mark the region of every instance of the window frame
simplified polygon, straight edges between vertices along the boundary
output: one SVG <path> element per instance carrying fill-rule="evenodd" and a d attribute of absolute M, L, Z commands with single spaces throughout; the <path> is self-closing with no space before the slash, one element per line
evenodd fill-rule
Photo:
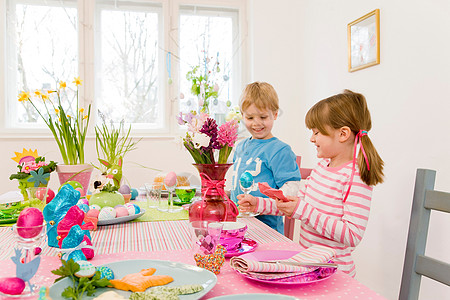
<path fill-rule="evenodd" d="M 237 10 L 238 14 L 237 18 L 239 34 L 233 47 L 238 53 L 233 60 L 233 67 L 238 78 L 233 86 L 233 96 L 238 97 L 244 83 L 248 81 L 250 68 L 248 54 L 247 0 L 135 0 L 122 2 L 125 6 L 142 5 L 160 5 L 162 14 L 162 30 L 160 34 L 160 46 L 177 56 L 179 55 L 179 49 L 177 44 L 179 40 L 179 14 L 183 7 L 196 7 L 218 9 L 222 8 Z M 86 107 L 91 104 L 91 120 L 88 133 L 88 138 L 94 137 L 94 127 L 98 120 L 95 100 L 96 94 L 95 70 L 98 66 L 96 58 L 99 54 L 95 52 L 95 28 L 96 2 L 91 0 L 77 0 L 77 6 L 79 14 L 78 23 L 79 28 L 78 35 L 78 75 L 84 80 L 79 92 L 80 106 Z M 16 78 L 7 78 L 7 56 L 11 49 L 6 49 L 6 19 L 7 1 L 0 1 L 0 13 L 3 17 L 0 23 L 0 37 L 0 78 L 6 78 L 5 80 L 0 80 L 0 113 L 2 121 L 0 123 L 0 138 L 16 138 L 20 139 L 30 137 L 52 139 L 51 133 L 47 127 L 25 126 L 18 128 L 9 127 L 7 118 L 12 117 L 10 103 L 7 99 L 11 96 L 7 89 Z M 168 80 L 164 80 L 167 76 L 166 72 L 159 78 L 165 111 L 163 118 L 163 128 L 159 130 L 145 128 L 132 128 L 131 136 L 163 138 L 173 138 L 180 135 L 182 131 L 175 118 L 178 113 L 179 101 L 179 82 L 175 79 L 180 77 L 178 61 L 172 58 L 172 72 L 173 83 L 169 85 Z M 165 51 L 160 51 L 159 57 L 160 69 L 165 69 Z"/>

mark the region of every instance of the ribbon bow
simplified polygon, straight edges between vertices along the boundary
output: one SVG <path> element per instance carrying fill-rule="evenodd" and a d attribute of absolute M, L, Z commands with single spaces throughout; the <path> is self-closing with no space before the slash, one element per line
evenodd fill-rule
<path fill-rule="evenodd" d="M 225 179 L 221 180 L 212 180 L 208 175 L 204 173 L 200 173 L 200 177 L 203 179 L 202 182 L 202 202 L 205 202 L 206 195 L 209 195 L 211 190 L 216 190 L 220 196 L 228 202 L 230 206 L 234 207 L 236 208 L 235 210 L 231 212 L 233 216 L 237 216 L 236 210 L 238 212 L 237 208 L 236 204 L 232 201 L 230 199 L 224 190 L 225 184 Z M 228 210 L 226 204 L 225 209 L 225 221 L 227 218 Z M 199 215 L 202 216 L 202 210 Z M 204 207 L 203 205 L 202 208 Z"/>
<path fill-rule="evenodd" d="M 364 156 L 364 158 L 368 169 L 370 172 L 370 168 L 367 156 L 364 149 L 363 145 L 361 141 L 362 136 L 367 136 L 368 132 L 365 130 L 359 130 L 355 137 L 354 149 L 352 167 L 352 172 L 350 180 L 349 187 L 344 198 L 343 202 L 345 202 L 350 192 L 350 191 L 353 181 L 354 176 L 356 169 L 357 150 L 358 144 Z"/>
<path fill-rule="evenodd" d="M 88 246 L 86 241 L 84 241 L 77 246 L 73 248 L 57 249 L 55 250 L 62 252 L 60 253 L 64 253 L 61 258 L 63 260 L 67 261 L 68 258 L 70 254 L 77 250 L 81 250 L 85 248 L 92 249 L 94 249 L 94 247 L 90 245 L 89 244 Z"/>

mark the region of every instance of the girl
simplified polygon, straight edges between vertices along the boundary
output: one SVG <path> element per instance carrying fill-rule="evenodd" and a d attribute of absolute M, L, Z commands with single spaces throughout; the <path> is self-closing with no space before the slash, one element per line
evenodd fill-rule
<path fill-rule="evenodd" d="M 361 240 L 365 231 L 369 215 L 372 190 L 372 186 L 383 182 L 383 167 L 384 163 L 378 154 L 367 133 L 372 127 L 370 115 L 364 95 L 347 90 L 342 93 L 322 100 L 313 106 L 308 112 L 305 119 L 306 126 L 313 131 L 310 141 L 317 147 L 317 157 L 322 159 L 307 179 L 305 185 L 299 190 L 298 197 L 286 197 L 291 201 L 283 202 L 270 199 L 256 198 L 249 195 L 238 195 L 240 210 L 255 211 L 266 214 L 283 215 L 301 220 L 300 244 L 306 248 L 315 244 L 324 245 L 334 248 L 338 252 L 335 260 L 341 270 L 355 277 L 355 268 L 351 253 Z"/>

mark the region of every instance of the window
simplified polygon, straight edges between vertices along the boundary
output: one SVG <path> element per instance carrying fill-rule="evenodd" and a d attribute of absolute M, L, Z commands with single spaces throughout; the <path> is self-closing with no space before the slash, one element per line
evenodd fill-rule
<path fill-rule="evenodd" d="M 192 83 L 185 77 L 197 65 L 199 71 L 209 75 L 209 81 L 218 92 L 210 100 L 209 111 L 218 119 L 224 118 L 229 107 L 237 105 L 245 70 L 240 62 L 245 49 L 246 35 L 243 29 L 245 10 L 245 0 L 210 1 L 160 0 L 151 1 L 78 0 L 8 0 L 0 5 L 0 13 L 6 22 L 0 26 L 0 34 L 6 36 L 5 52 L 0 52 L 4 60 L 4 67 L 0 69 L 1 78 L 6 78 L 0 85 L 1 95 L 5 95 L 0 112 L 4 121 L 0 125 L 2 134 L 14 134 L 32 130 L 44 130 L 45 126 L 29 102 L 17 102 L 17 95 L 23 90 L 32 93 L 36 90 L 48 91 L 57 87 L 59 81 L 67 81 L 68 110 L 76 108 L 76 93 L 69 88 L 74 77 L 80 76 L 83 81 L 79 96 L 80 107 L 93 106 L 91 118 L 96 122 L 124 122 L 133 124 L 133 130 L 143 135 L 164 134 L 177 134 L 176 115 L 181 111 L 198 110 L 201 97 L 191 91 Z"/>

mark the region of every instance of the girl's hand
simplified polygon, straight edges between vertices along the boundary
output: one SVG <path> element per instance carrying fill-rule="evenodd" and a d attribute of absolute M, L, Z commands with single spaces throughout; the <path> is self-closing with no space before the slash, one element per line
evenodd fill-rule
<path fill-rule="evenodd" d="M 240 211 L 245 212 L 256 212 L 257 208 L 258 199 L 255 197 L 249 194 L 241 194 L 237 196 L 239 208 Z"/>
<path fill-rule="evenodd" d="M 285 196 L 287 197 L 289 201 L 277 201 L 277 206 L 278 210 L 284 214 L 286 216 L 291 217 L 293 214 L 297 206 L 297 201 L 298 203 L 299 199 L 298 197 L 290 196 Z"/>

